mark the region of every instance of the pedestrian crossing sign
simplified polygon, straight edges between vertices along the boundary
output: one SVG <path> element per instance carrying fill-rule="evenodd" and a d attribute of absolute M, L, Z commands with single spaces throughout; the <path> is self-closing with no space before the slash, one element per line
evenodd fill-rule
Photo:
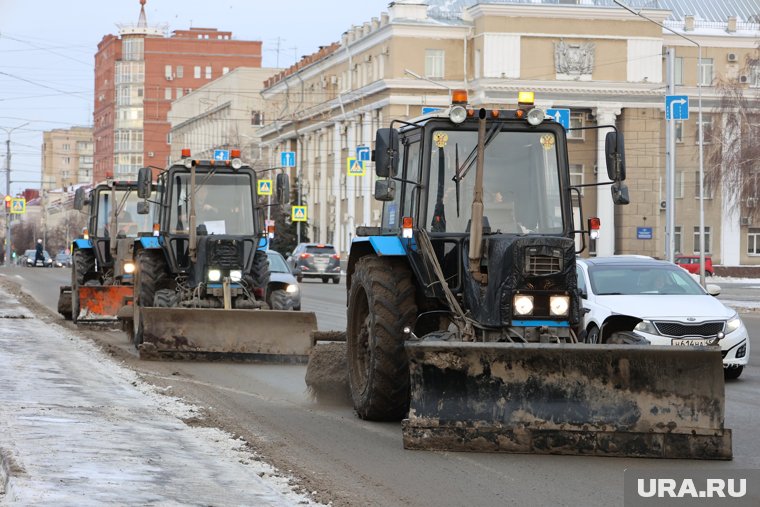
<path fill-rule="evenodd" d="M 11 202 L 11 214 L 24 214 L 26 210 L 26 202 L 25 198 L 13 198 Z"/>
<path fill-rule="evenodd" d="M 291 221 L 296 222 L 307 222 L 307 206 L 292 206 Z"/>
<path fill-rule="evenodd" d="M 348 175 L 355 176 L 365 176 L 365 165 L 364 161 L 355 159 L 357 157 L 347 157 L 347 171 Z"/>
<path fill-rule="evenodd" d="M 257 195 L 268 196 L 272 195 L 272 180 L 259 180 L 258 184 Z"/>

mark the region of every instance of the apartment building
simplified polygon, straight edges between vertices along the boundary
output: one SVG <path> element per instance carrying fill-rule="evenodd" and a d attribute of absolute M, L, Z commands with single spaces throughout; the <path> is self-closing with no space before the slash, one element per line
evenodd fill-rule
<path fill-rule="evenodd" d="M 59 189 L 80 184 L 88 184 L 92 182 L 93 174 L 93 129 L 88 127 L 73 127 L 68 129 L 59 129 L 43 132 L 42 157 L 41 165 L 42 169 L 42 190 L 48 190 Z"/>

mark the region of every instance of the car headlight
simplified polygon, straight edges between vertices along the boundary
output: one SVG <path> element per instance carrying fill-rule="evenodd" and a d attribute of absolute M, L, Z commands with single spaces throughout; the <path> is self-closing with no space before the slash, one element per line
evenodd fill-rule
<path fill-rule="evenodd" d="M 234 270 L 230 271 L 230 280 L 233 282 L 240 282 L 242 279 L 242 271 L 238 270 Z"/>
<path fill-rule="evenodd" d="M 533 310 L 533 296 L 521 295 L 516 295 L 513 300 L 513 306 L 516 314 L 521 316 L 528 315 L 532 314 Z"/>
<path fill-rule="evenodd" d="M 570 300 L 569 296 L 564 295 L 560 296 L 550 296 L 550 315 L 555 316 L 564 316 L 568 315 L 569 309 Z"/>
<path fill-rule="evenodd" d="M 733 315 L 735 316 L 727 321 L 726 326 L 726 330 L 725 334 L 729 334 L 737 330 L 742 327 L 742 319 L 737 315 Z"/>
<path fill-rule="evenodd" d="M 208 272 L 208 280 L 212 282 L 218 282 L 221 278 L 221 271 L 217 269 L 210 269 Z"/>
<path fill-rule="evenodd" d="M 134 273 L 135 269 L 135 264 L 132 262 L 127 261 L 129 262 L 125 262 L 123 267 L 124 273 L 129 274 L 130 274 Z"/>
<path fill-rule="evenodd" d="M 635 325 L 634 331 L 638 331 L 644 333 L 656 335 L 660 334 L 652 322 L 644 320 Z"/>
<path fill-rule="evenodd" d="M 286 287 L 286 292 L 292 294 L 297 293 L 299 289 L 297 285 L 293 284 L 291 284 Z"/>

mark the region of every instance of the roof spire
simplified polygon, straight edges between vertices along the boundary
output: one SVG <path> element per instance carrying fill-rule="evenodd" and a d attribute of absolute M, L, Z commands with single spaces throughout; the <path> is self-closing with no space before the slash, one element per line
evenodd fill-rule
<path fill-rule="evenodd" d="M 147 26 L 147 21 L 144 8 L 146 1 L 147 0 L 139 0 L 141 7 L 140 15 L 139 17 L 138 24 L 137 26 L 141 28 L 146 28 Z"/>

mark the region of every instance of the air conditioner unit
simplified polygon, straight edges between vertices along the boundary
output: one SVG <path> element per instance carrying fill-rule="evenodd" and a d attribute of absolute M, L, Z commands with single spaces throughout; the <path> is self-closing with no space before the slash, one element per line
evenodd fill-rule
<path fill-rule="evenodd" d="M 728 53 L 727 56 L 727 61 L 730 62 L 736 62 L 738 61 L 738 57 L 736 53 Z"/>
<path fill-rule="evenodd" d="M 740 225 L 742 226 L 746 226 L 751 225 L 752 222 L 750 217 L 741 217 L 740 220 Z"/>
<path fill-rule="evenodd" d="M 745 84 L 749 82 L 749 77 L 746 75 L 740 75 L 739 78 L 739 82 L 743 84 Z"/>
<path fill-rule="evenodd" d="M 367 63 L 372 61 L 372 55 L 365 55 L 364 60 L 364 62 L 368 62 Z"/>
<path fill-rule="evenodd" d="M 660 202 L 660 208 L 661 210 L 665 210 L 667 207 L 667 202 L 663 200 L 663 201 Z"/>
<path fill-rule="evenodd" d="M 593 113 L 589 112 L 590 113 L 586 113 L 585 117 L 586 121 L 588 121 L 590 122 L 595 120 L 595 116 Z"/>
<path fill-rule="evenodd" d="M 381 211 L 379 210 L 373 210 L 372 216 L 374 221 L 379 221 L 381 216 Z"/>
<path fill-rule="evenodd" d="M 148 157 L 154 157 L 155 153 L 154 155 L 154 152 L 150 151 L 152 152 L 148 152 Z"/>
<path fill-rule="evenodd" d="M 165 76 L 165 77 L 167 81 L 171 81 L 175 78 L 172 77 L 174 76 L 169 75 Z"/>
<path fill-rule="evenodd" d="M 756 207 L 757 198 L 751 197 L 749 199 L 748 197 L 746 204 L 747 208 L 752 208 Z"/>

